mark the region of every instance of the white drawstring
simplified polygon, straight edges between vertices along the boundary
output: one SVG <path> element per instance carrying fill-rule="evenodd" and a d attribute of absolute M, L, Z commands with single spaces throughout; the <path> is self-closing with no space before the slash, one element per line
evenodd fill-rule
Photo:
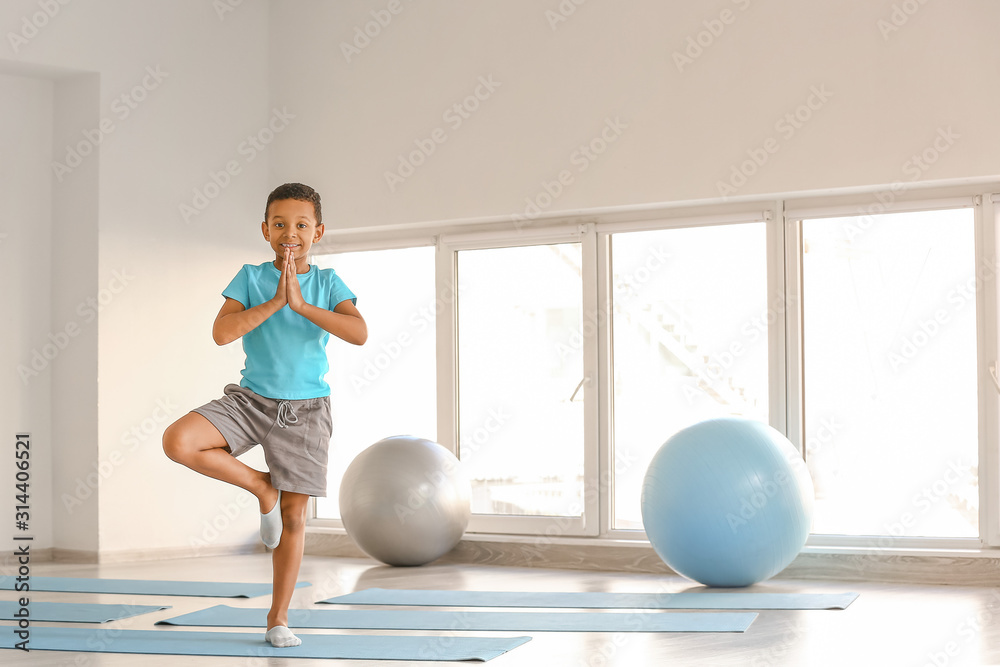
<path fill-rule="evenodd" d="M 297 423 L 298 419 L 293 410 L 289 402 L 284 400 L 279 402 L 276 422 L 279 427 L 286 429 L 287 425 Z"/>

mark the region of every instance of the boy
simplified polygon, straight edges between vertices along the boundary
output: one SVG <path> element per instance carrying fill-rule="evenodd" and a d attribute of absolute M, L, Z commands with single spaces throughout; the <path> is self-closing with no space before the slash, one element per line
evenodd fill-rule
<path fill-rule="evenodd" d="M 309 186 L 293 183 L 279 186 L 268 197 L 261 232 L 275 253 L 275 259 L 258 265 L 245 265 L 222 293 L 225 299 L 213 325 L 213 339 L 221 346 L 242 337 L 246 360 L 240 385 L 227 385 L 221 398 L 195 409 L 169 426 L 163 434 L 163 449 L 169 458 L 203 474 L 245 488 L 259 499 L 262 541 L 272 550 L 273 592 L 265 639 L 276 647 L 297 646 L 302 641 L 287 629 L 287 613 L 304 551 L 304 530 L 309 496 L 326 497 L 327 453 L 332 428 L 325 348 L 330 333 L 358 346 L 367 341 L 367 325 L 355 306 L 357 299 L 331 268 L 322 270 L 308 264 L 309 249 L 324 236 L 320 196 Z M 256 471 L 235 458 L 260 442 L 270 472 Z"/>

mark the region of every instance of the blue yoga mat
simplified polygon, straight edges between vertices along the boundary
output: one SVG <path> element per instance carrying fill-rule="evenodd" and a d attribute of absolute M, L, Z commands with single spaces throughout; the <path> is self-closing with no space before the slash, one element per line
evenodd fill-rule
<path fill-rule="evenodd" d="M 647 613 L 603 612 L 510 612 L 399 610 L 351 610 L 289 609 L 289 628 L 298 628 L 408 630 L 495 631 L 530 632 L 535 631 L 568 632 L 745 632 L 756 617 L 757 613 L 710 613 L 660 612 Z M 246 608 L 218 605 L 205 609 L 159 621 L 155 624 L 216 627 L 266 627 L 267 609 Z"/>
<path fill-rule="evenodd" d="M 859 593 L 827 594 L 728 593 L 672 593 L 548 592 L 509 592 L 385 589 L 373 588 L 319 601 L 328 604 L 473 607 L 530 607 L 534 608 L 639 609 L 739 609 L 752 610 L 775 609 L 795 610 L 844 609 L 858 597 Z"/>
<path fill-rule="evenodd" d="M 95 628 L 58 627 L 32 627 L 28 646 L 29 650 L 47 650 L 106 653 L 191 655 L 265 658 L 270 657 L 294 658 L 378 659 L 385 660 L 442 661 L 489 660 L 530 641 L 530 637 L 495 638 L 489 637 L 350 635 L 301 634 L 302 644 L 296 647 L 274 648 L 265 640 L 263 631 L 252 633 L 174 631 L 166 630 L 110 630 Z M 0 648 L 13 648 L 8 640 Z"/>
<path fill-rule="evenodd" d="M 247 598 L 270 594 L 273 584 L 198 581 L 145 580 L 32 576 L 28 581 L 31 591 L 103 593 L 125 594 L 220 597 L 243 597 Z M 0 577 L 0 590 L 14 590 L 15 577 L 11 576 Z M 309 582 L 298 582 L 296 588 L 311 586 Z"/>
<path fill-rule="evenodd" d="M 50 622 L 77 622 L 100 623 L 127 618 L 171 608 L 169 606 L 71 603 L 31 601 L 28 607 L 28 617 L 31 622 L 41 621 Z M 0 601 L 0 620 L 18 620 L 14 614 L 22 609 L 18 603 L 11 601 Z"/>

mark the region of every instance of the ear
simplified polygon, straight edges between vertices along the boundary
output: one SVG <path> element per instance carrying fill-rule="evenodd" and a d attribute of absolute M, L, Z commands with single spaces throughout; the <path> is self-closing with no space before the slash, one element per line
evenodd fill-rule
<path fill-rule="evenodd" d="M 261 229 L 264 239 L 269 242 L 270 241 L 269 234 L 269 229 L 266 221 L 261 222 Z"/>
<path fill-rule="evenodd" d="M 322 222 L 316 225 L 316 232 L 314 237 L 313 242 L 314 243 L 318 242 L 323 236 L 325 232 L 325 226 Z"/>

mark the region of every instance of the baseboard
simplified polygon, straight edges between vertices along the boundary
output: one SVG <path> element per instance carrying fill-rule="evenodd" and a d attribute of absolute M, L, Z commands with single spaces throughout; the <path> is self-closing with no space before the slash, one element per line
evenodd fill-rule
<path fill-rule="evenodd" d="M 953 585 L 981 587 L 1000 587 L 1000 557 L 984 556 L 900 554 L 803 552 L 779 575 L 779 579 L 800 579 Z M 451 551 L 436 562 L 445 563 L 623 572 L 670 575 L 675 574 L 656 554 L 652 548 L 641 544 L 539 544 L 475 536 L 463 540 Z M 95 552 L 51 547 L 32 552 L 32 562 L 56 562 L 90 564 L 162 560 L 267 552 L 261 543 L 255 542 L 246 544 Z M 305 537 L 305 551 L 307 555 L 350 558 L 368 558 L 348 535 L 341 532 L 309 528 Z M 4 556 L 4 566 L 14 565 L 12 554 Z"/>
<path fill-rule="evenodd" d="M 311 555 L 350 558 L 369 558 L 356 544 L 349 536 L 343 533 L 326 531 L 319 531 L 308 528 L 306 529 L 304 550 L 306 555 Z"/>
<path fill-rule="evenodd" d="M 804 579 L 1000 587 L 1000 558 L 992 557 L 955 555 L 812 553 L 803 552 L 777 577 L 783 579 Z M 463 540 L 451 551 L 436 562 L 443 563 L 625 572 L 668 575 L 675 574 L 659 557 L 651 547 L 639 544 L 592 544 L 525 543 L 504 539 L 491 540 L 477 536 Z M 307 528 L 305 550 L 310 555 L 357 558 L 367 558 L 348 535 L 335 531 Z"/>
<path fill-rule="evenodd" d="M 1000 557 L 955 556 L 908 554 L 870 554 L 802 553 L 779 575 L 783 578 L 835 580 L 842 581 L 870 581 L 891 583 L 932 584 L 983 587 L 1000 587 Z"/>
<path fill-rule="evenodd" d="M 16 573 L 19 566 L 24 564 L 19 562 L 19 553 L 15 550 L 4 552 L 0 558 L 0 573 Z M 29 551 L 29 563 L 44 562 L 54 561 L 53 548 L 43 548 L 37 549 L 32 546 Z"/>
<path fill-rule="evenodd" d="M 267 550 L 259 541 L 255 543 L 228 545 L 220 545 L 185 547 L 171 547 L 148 549 L 105 551 L 100 552 L 59 548 L 53 548 L 32 552 L 32 562 L 52 562 L 86 564 L 106 564 L 193 558 L 227 555 L 236 555 L 256 553 L 263 553 Z"/>

